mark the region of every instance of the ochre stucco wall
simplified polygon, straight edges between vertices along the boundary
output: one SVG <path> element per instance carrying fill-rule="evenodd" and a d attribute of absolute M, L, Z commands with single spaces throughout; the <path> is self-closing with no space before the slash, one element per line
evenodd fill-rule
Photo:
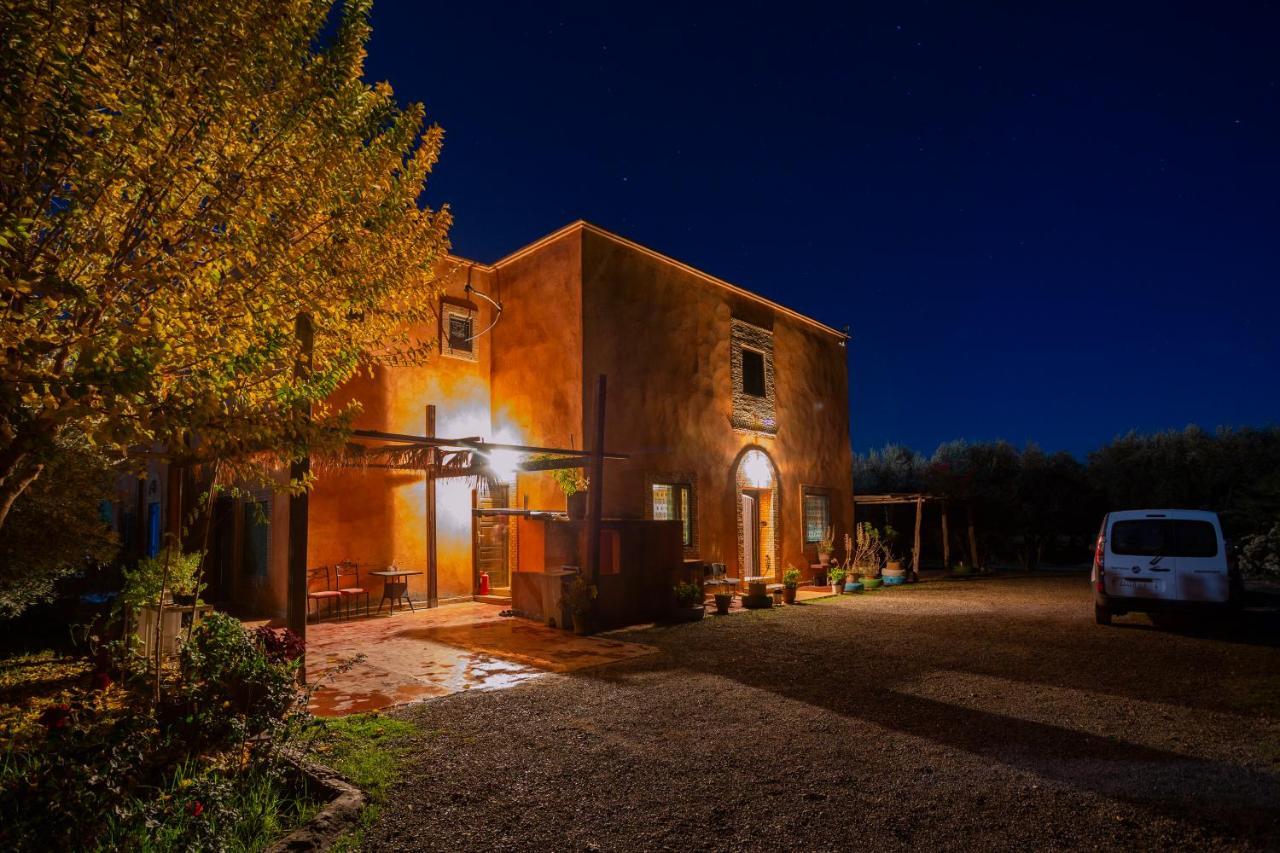
<path fill-rule="evenodd" d="M 735 462 L 745 447 L 757 446 L 771 457 L 779 473 L 779 560 L 775 574 L 790 562 L 805 571 L 815 555 L 804 548 L 801 491 L 803 484 L 830 489 L 833 524 L 838 538 L 851 527 L 851 457 L 848 426 L 846 352 L 836 335 L 730 291 L 665 261 L 588 230 L 583 233 L 584 424 L 594 423 L 593 379 L 598 373 L 608 374 L 606 447 L 631 454 L 630 461 L 607 463 L 605 515 L 643 518 L 649 498 L 645 472 L 696 472 L 698 557 L 739 570 Z M 730 317 L 773 329 L 778 431 L 775 438 L 734 430 L 731 424 Z"/>
<path fill-rule="evenodd" d="M 378 569 L 394 563 L 400 568 L 424 571 L 423 575 L 410 579 L 410 592 L 415 598 L 427 596 L 425 477 L 413 472 L 372 469 L 323 472 L 310 497 L 308 565 L 330 565 L 349 558 Z M 491 436 L 489 377 L 492 339 L 484 334 L 476 339 L 477 359 L 472 361 L 445 356 L 437 348 L 429 362 L 421 366 L 379 369 L 348 381 L 331 399 L 336 407 L 354 399 L 363 406 L 356 427 L 416 435 L 424 433 L 427 404 L 437 405 L 436 435 L 450 437 Z M 472 595 L 471 483 L 459 480 L 441 480 L 436 482 L 438 593 L 442 599 Z M 466 265 L 451 260 L 442 271 L 447 296 L 465 300 Z M 471 284 L 485 293 L 493 288 L 485 269 L 471 269 Z M 477 331 L 491 322 L 490 308 L 483 300 L 475 299 Z M 416 336 L 437 335 L 437 326 L 415 329 Z M 371 583 L 375 603 L 380 593 L 380 582 Z"/>
<path fill-rule="evenodd" d="M 580 390 L 583 384 L 582 361 L 581 242 L 573 231 L 530 252 L 499 263 L 494 273 L 495 288 L 504 307 L 503 317 L 493 332 L 493 425 L 496 434 L 514 434 L 522 444 L 546 447 L 585 447 Z M 519 474 L 514 504 L 535 509 L 564 509 L 565 500 L 549 473 Z"/>

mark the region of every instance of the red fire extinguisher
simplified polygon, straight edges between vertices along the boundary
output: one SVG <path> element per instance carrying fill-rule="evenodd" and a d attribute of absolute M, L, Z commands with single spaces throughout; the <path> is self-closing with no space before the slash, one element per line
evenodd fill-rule
<path fill-rule="evenodd" d="M 480 574 L 479 585 L 479 595 L 486 595 L 490 594 L 490 579 L 487 572 L 482 571 Z"/>

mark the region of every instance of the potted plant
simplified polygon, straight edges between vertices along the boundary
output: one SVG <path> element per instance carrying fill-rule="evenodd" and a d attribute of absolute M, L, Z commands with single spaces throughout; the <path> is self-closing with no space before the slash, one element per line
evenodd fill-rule
<path fill-rule="evenodd" d="M 581 468 L 553 469 L 552 474 L 554 479 L 566 498 L 566 510 L 569 517 L 574 520 L 583 520 L 586 516 L 589 479 Z"/>
<path fill-rule="evenodd" d="M 880 575 L 880 560 L 883 553 L 883 545 L 879 531 L 867 521 L 855 525 L 853 564 L 865 589 L 877 589 L 881 584 Z"/>
<path fill-rule="evenodd" d="M 885 585 L 898 585 L 904 583 L 906 579 L 906 571 L 902 563 L 895 555 L 894 548 L 898 538 L 898 532 L 890 525 L 886 525 L 880 538 L 883 555 L 885 559 L 885 566 L 880 575 Z"/>
<path fill-rule="evenodd" d="M 158 605 L 162 600 L 181 606 L 189 606 L 198 603 L 198 597 L 205 587 L 199 581 L 202 552 L 184 553 L 176 547 L 168 547 L 155 556 L 140 559 L 134 569 L 121 570 L 124 582 L 121 594 L 121 602 L 133 608 Z"/>
<path fill-rule="evenodd" d="M 952 570 L 953 575 L 962 577 L 974 574 L 973 569 L 962 560 L 955 564 Z"/>
<path fill-rule="evenodd" d="M 572 616 L 574 634 L 583 635 L 590 633 L 590 623 L 594 602 L 598 595 L 598 591 L 595 585 L 590 583 L 582 574 L 578 574 L 570 584 L 565 594 Z"/>
<path fill-rule="evenodd" d="M 714 596 L 717 615 L 727 615 L 734 597 L 733 590 L 727 591 L 717 591 Z"/>
<path fill-rule="evenodd" d="M 703 589 L 700 583 L 694 582 L 692 583 L 679 583 L 673 589 L 675 600 L 675 608 L 673 612 L 673 621 L 680 622 L 688 622 L 702 620 L 705 610 Z"/>
<path fill-rule="evenodd" d="M 831 558 L 834 551 L 834 533 L 832 527 L 827 527 L 822 538 L 817 545 L 818 560 L 819 564 L 825 566 L 831 562 Z"/>
<path fill-rule="evenodd" d="M 837 564 L 830 566 L 827 570 L 827 578 L 833 594 L 842 594 L 844 590 L 844 581 L 848 571 L 842 566 Z"/>
<path fill-rule="evenodd" d="M 799 570 L 788 564 L 783 576 L 783 599 L 785 604 L 792 605 L 796 603 L 796 598 L 798 586 L 801 575 Z"/>

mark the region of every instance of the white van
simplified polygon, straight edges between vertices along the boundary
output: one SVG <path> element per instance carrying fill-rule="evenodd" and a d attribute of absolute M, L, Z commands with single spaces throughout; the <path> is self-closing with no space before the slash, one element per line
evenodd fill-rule
<path fill-rule="evenodd" d="M 1131 611 L 1157 612 L 1217 606 L 1224 607 L 1237 602 L 1241 585 L 1234 563 L 1229 557 L 1217 513 L 1191 510 L 1134 510 L 1107 513 L 1098 535 L 1091 579 L 1094 589 L 1096 623 L 1109 626 L 1112 617 Z"/>

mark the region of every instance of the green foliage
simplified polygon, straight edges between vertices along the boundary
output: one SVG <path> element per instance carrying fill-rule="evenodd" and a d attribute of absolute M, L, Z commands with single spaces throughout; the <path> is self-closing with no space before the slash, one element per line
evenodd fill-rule
<path fill-rule="evenodd" d="M 181 650 L 181 680 L 179 715 L 193 737 L 205 742 L 243 742 L 252 738 L 279 734 L 291 715 L 301 710 L 302 699 L 296 679 L 298 660 L 271 660 L 262 644 L 233 617 L 215 611 L 200 621 Z"/>
<path fill-rule="evenodd" d="M 249 633 L 233 618 L 214 613 L 195 629 L 159 705 L 151 704 L 149 690 L 136 692 L 94 672 L 95 689 L 85 689 L 83 674 L 58 694 L 46 683 L 38 696 L 26 695 L 9 677 L 0 678 L 0 712 L 8 698 L 35 708 L 24 716 L 0 713 L 6 736 L 0 759 L 0 848 L 13 849 L 258 849 L 310 810 L 280 763 L 278 747 L 303 724 L 306 694 L 294 680 L 298 645 L 285 635 L 269 639 L 261 631 Z M 23 665 L 20 672 L 55 678 L 59 672 Z"/>
<path fill-rule="evenodd" d="M 1087 465 L 1065 453 L 1047 454 L 1032 443 L 1020 450 L 1003 441 L 978 444 L 956 441 L 941 444 L 929 460 L 895 444 L 855 459 L 855 487 L 860 493 L 927 491 L 950 502 L 953 514 L 972 507 L 984 560 L 1015 562 L 1032 569 L 1042 561 L 1086 562 L 1102 515 L 1109 510 L 1141 508 L 1199 508 L 1220 512 L 1229 539 L 1261 543 L 1280 515 L 1280 428 L 1204 430 L 1193 427 L 1150 435 L 1128 434 L 1089 454 Z M 966 553 L 961 525 L 953 525 L 953 553 Z M 1255 544 L 1261 555 L 1266 546 Z"/>
<path fill-rule="evenodd" d="M 183 595 L 199 595 L 204 586 L 198 582 L 202 557 L 202 552 L 184 553 L 176 546 L 168 546 L 156 556 L 141 558 L 133 569 L 123 568 L 122 574 L 124 581 L 120 596 L 121 602 L 135 608 L 155 604 L 159 601 L 165 585 L 166 569 L 167 564 L 167 589 L 172 593 Z"/>
<path fill-rule="evenodd" d="M 679 607 L 690 608 L 699 606 L 703 600 L 703 590 L 701 585 L 696 583 L 678 583 L 673 589 L 676 602 Z"/>
<path fill-rule="evenodd" d="M 0 318 L 0 524 L 5 525 L 10 501 L 41 476 L 52 441 L 72 432 L 117 459 L 158 444 L 187 463 L 218 459 L 263 478 L 305 450 L 335 450 L 343 446 L 354 412 L 326 404 L 330 392 L 365 366 L 424 362 L 436 348 L 437 262 L 447 250 L 450 215 L 419 204 L 444 137 L 419 104 L 399 105 L 388 83 L 365 83 L 363 66 L 370 35 L 370 0 L 187 0 L 175 4 L 140 0 L 7 0 L 0 8 Z M 311 353 L 296 323 L 309 317 Z M 300 404 L 313 403 L 311 420 Z"/>
<path fill-rule="evenodd" d="M 590 613 L 598 593 L 597 587 L 588 580 L 583 574 L 579 573 L 571 582 L 565 594 L 566 600 L 574 614 L 583 615 Z"/>
<path fill-rule="evenodd" d="M 1241 551 L 1239 561 L 1241 570 L 1248 576 L 1276 580 L 1280 580 L 1280 521 L 1277 521 L 1270 529 L 1263 533 L 1254 534 L 1244 538 L 1241 543 Z"/>
<path fill-rule="evenodd" d="M 827 575 L 828 583 L 834 586 L 842 586 L 848 573 L 844 567 L 840 565 L 835 565 L 827 568 Z"/>
<path fill-rule="evenodd" d="M 789 563 L 783 575 L 783 580 L 784 586 L 792 588 L 797 588 L 801 577 L 801 572 Z"/>
<path fill-rule="evenodd" d="M 103 455 L 69 440 L 56 442 L 47 452 L 43 472 L 15 505 L 0 535 L 0 618 L 18 616 L 31 605 L 52 599 L 59 579 L 95 570 L 115 557 L 119 543 L 99 513 L 102 502 L 112 498 L 113 473 Z"/>

